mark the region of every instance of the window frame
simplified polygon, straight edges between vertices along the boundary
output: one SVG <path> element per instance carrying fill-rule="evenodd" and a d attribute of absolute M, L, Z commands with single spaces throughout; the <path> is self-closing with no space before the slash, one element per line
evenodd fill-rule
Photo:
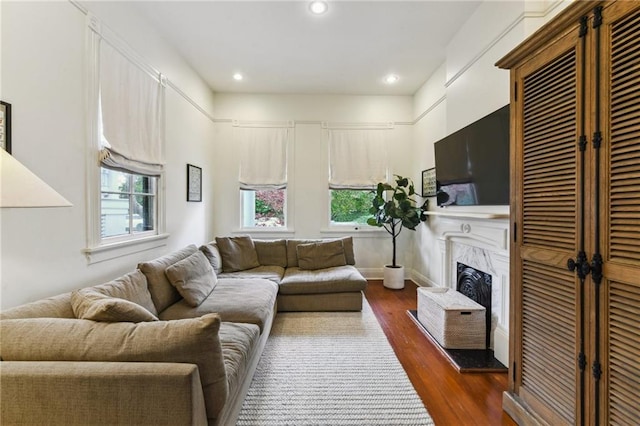
<path fill-rule="evenodd" d="M 148 176 L 127 172 L 121 172 L 127 175 L 129 191 L 123 191 L 101 190 L 101 195 L 100 199 L 101 203 L 101 217 L 102 215 L 102 204 L 105 199 L 104 194 L 123 195 L 127 195 L 129 207 L 128 210 L 128 218 L 129 224 L 128 229 L 128 233 L 124 234 L 119 234 L 111 236 L 101 236 L 101 240 L 106 244 L 130 240 L 134 237 L 141 238 L 157 234 L 157 218 L 158 214 L 157 199 L 158 178 L 154 176 Z M 153 201 L 153 219 L 154 227 L 150 230 L 137 232 L 133 230 L 133 218 L 135 213 L 133 213 L 134 197 L 139 196 L 152 197 Z M 153 179 L 154 192 L 136 192 L 134 183 L 136 177 L 141 177 Z M 103 166 L 101 168 L 101 179 L 103 170 L 111 170 Z"/>

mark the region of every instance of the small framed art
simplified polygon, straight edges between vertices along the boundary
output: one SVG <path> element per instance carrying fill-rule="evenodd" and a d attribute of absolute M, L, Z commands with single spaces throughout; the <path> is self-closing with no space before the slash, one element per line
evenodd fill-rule
<path fill-rule="evenodd" d="M 202 202 L 202 168 L 189 164 L 187 164 L 187 202 Z"/>
<path fill-rule="evenodd" d="M 0 101 L 0 147 L 6 151 L 11 154 L 11 104 L 7 103 L 3 101 Z"/>
<path fill-rule="evenodd" d="M 436 172 L 435 168 L 431 168 L 423 171 L 422 174 L 422 197 L 429 197 L 436 196 L 437 191 L 436 178 Z"/>

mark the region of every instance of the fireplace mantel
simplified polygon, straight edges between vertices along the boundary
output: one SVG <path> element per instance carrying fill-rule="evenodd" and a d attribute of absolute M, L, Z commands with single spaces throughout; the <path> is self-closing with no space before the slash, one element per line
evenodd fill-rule
<path fill-rule="evenodd" d="M 464 218 L 487 219 L 509 219 L 509 213 L 480 212 L 472 212 L 450 211 L 442 210 L 444 211 L 426 211 L 425 214 L 433 216 L 438 216 L 458 218 Z"/>

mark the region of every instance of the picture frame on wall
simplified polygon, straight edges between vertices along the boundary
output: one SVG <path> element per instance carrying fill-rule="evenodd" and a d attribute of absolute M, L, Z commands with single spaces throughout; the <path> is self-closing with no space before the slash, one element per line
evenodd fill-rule
<path fill-rule="evenodd" d="M 194 165 L 187 164 L 187 202 L 202 202 L 202 169 Z"/>
<path fill-rule="evenodd" d="M 422 171 L 422 197 L 432 197 L 437 195 L 436 172 L 435 167 L 433 168 Z"/>
<path fill-rule="evenodd" d="M 0 100 L 0 147 L 6 151 L 11 155 L 11 104 Z"/>

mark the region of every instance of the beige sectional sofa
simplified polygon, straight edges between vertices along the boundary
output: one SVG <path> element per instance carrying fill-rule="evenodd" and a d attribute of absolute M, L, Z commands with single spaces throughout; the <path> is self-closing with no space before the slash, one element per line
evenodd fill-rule
<path fill-rule="evenodd" d="M 212 425 L 234 424 L 278 310 L 360 310 L 366 281 L 354 266 L 352 239 L 253 241 L 248 237 L 220 238 L 199 248 L 192 245 L 157 259 L 139 264 L 137 269 L 108 283 L 78 290 L 0 312 L 0 382 L 2 386 L 0 424 L 44 424 L 87 425 L 95 424 Z"/>

